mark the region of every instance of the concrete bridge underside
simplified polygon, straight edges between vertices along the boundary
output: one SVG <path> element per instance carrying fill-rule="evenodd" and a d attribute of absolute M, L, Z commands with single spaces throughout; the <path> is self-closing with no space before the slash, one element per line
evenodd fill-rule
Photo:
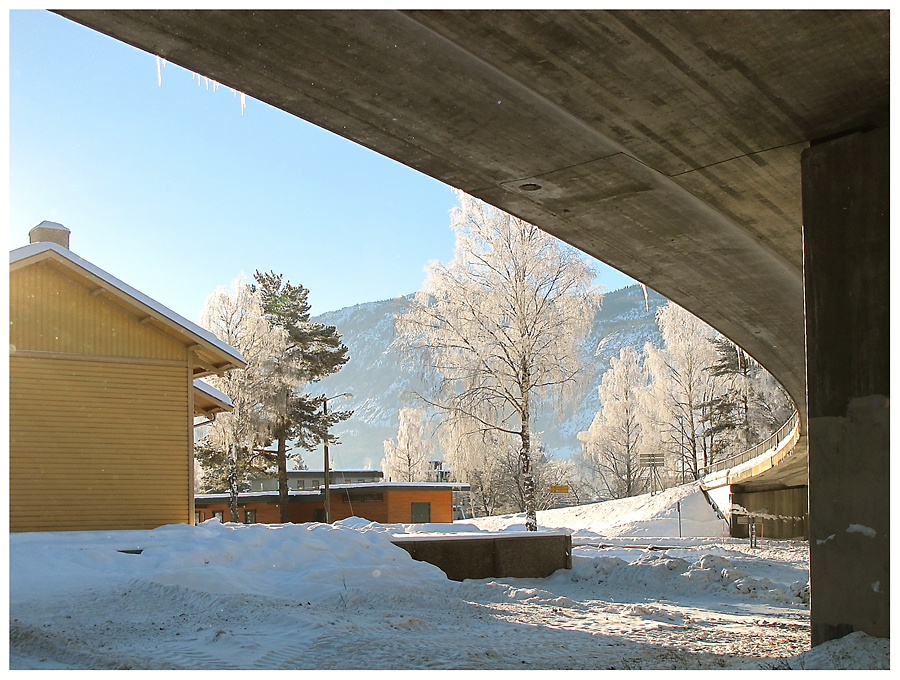
<path fill-rule="evenodd" d="M 527 220 L 645 284 L 699 316 L 748 351 L 786 387 L 800 411 L 803 439 L 792 464 L 745 483 L 769 490 L 806 483 L 805 451 L 809 456 L 813 644 L 856 630 L 889 636 L 888 497 L 888 260 L 889 11 L 84 11 L 66 10 L 58 13 L 339 134 Z M 880 478 L 885 498 L 861 506 L 846 487 L 848 476 L 863 486 Z M 866 595 L 841 596 L 850 572 Z M 843 527 L 868 526 L 869 543 Z M 882 424 L 875 442 L 866 434 L 873 418 Z M 865 552 L 877 567 L 853 564 Z M 823 446 L 822 467 L 816 471 L 817 446 Z M 821 444 L 806 435 L 822 431 Z"/>

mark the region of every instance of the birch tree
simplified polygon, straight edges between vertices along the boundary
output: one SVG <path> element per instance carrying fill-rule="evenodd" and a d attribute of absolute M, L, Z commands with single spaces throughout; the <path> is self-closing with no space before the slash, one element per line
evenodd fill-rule
<path fill-rule="evenodd" d="M 601 407 L 587 431 L 579 433 L 578 437 L 584 446 L 584 462 L 599 479 L 605 497 L 615 499 L 628 497 L 644 493 L 648 485 L 648 469 L 640 466 L 641 454 L 652 452 L 654 440 L 649 436 L 653 426 L 648 413 L 648 391 L 649 375 L 637 352 L 632 347 L 622 347 L 618 358 L 612 358 L 609 369 L 604 372 L 598 392 Z"/>
<path fill-rule="evenodd" d="M 466 419 L 474 430 L 499 432 L 516 438 L 526 495 L 526 529 L 537 530 L 531 454 L 531 420 L 536 409 L 547 406 L 547 399 L 563 400 L 579 375 L 583 340 L 600 300 L 591 286 L 593 271 L 585 259 L 536 227 L 458 191 L 460 206 L 452 211 L 452 227 L 456 236 L 455 256 L 449 264 L 431 263 L 426 270 L 426 282 L 406 312 L 398 319 L 397 328 L 411 351 L 420 352 L 438 377 L 432 394 L 420 396 L 426 403 L 455 418 Z"/>
<path fill-rule="evenodd" d="M 438 438 L 450 467 L 452 480 L 469 483 L 471 503 L 477 516 L 490 516 L 496 514 L 503 506 L 501 454 L 505 451 L 516 448 L 511 437 L 506 433 L 480 427 L 469 427 L 478 421 L 459 417 L 455 418 L 448 414 L 438 431 Z"/>
<path fill-rule="evenodd" d="M 268 439 L 267 420 L 263 405 L 270 388 L 270 378 L 273 358 L 283 351 L 286 340 L 283 331 L 271 327 L 264 317 L 260 298 L 244 281 L 236 279 L 229 290 L 221 286 L 208 297 L 199 323 L 223 341 L 240 352 L 247 362 L 247 367 L 207 378 L 208 383 L 228 395 L 234 405 L 232 411 L 220 413 L 208 427 L 206 436 L 196 445 L 195 454 L 207 478 L 217 484 L 227 484 L 230 496 L 231 521 L 238 522 L 237 498 L 240 484 L 251 474 L 264 474 L 274 459 L 265 449 Z"/>
<path fill-rule="evenodd" d="M 426 439 L 423 421 L 425 414 L 422 409 L 402 408 L 399 413 L 399 422 L 396 442 L 390 439 L 383 442 L 384 456 L 380 464 L 385 478 L 391 481 L 414 482 L 423 482 L 428 480 L 429 464 L 434 454 L 430 439 Z"/>
<path fill-rule="evenodd" d="M 722 447 L 717 438 L 719 433 L 711 427 L 714 405 L 723 388 L 722 381 L 709 370 L 716 363 L 717 357 L 714 341 L 719 334 L 708 325 L 671 301 L 657 311 L 657 319 L 663 339 L 663 348 L 657 348 L 650 343 L 645 346 L 646 361 L 651 377 L 651 388 L 657 408 L 655 419 L 669 450 L 675 454 L 676 462 L 682 464 L 695 480 L 699 478 L 701 469 L 714 462 Z"/>

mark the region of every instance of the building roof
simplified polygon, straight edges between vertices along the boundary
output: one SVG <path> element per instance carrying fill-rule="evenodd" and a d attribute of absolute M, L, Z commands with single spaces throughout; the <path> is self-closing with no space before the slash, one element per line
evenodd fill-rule
<path fill-rule="evenodd" d="M 345 476 L 351 474 L 384 475 L 380 470 L 366 469 L 333 469 L 330 470 L 332 476 L 338 474 Z M 295 469 L 287 470 L 287 474 L 296 476 L 301 475 L 324 475 L 324 469 L 307 469 L 301 470 Z M 265 471 L 270 474 L 277 474 L 277 469 L 271 468 Z M 253 479 L 270 479 L 270 477 L 254 476 Z"/>
<path fill-rule="evenodd" d="M 120 300 L 123 300 L 147 315 L 148 319 L 196 345 L 196 353 L 201 366 L 194 370 L 195 377 L 219 373 L 234 368 L 246 366 L 246 362 L 239 352 L 222 341 L 209 331 L 190 321 L 62 246 L 55 243 L 45 241 L 30 244 L 10 251 L 10 271 L 44 260 L 50 259 L 79 271 L 86 278 L 94 282 L 98 290 Z"/>
<path fill-rule="evenodd" d="M 232 410 L 233 404 L 229 397 L 224 393 L 211 386 L 202 380 L 197 379 L 193 381 L 194 393 L 194 407 L 195 415 L 203 415 L 209 418 L 213 417 L 216 413 Z"/>
<path fill-rule="evenodd" d="M 376 483 L 342 484 L 330 485 L 331 491 L 357 491 L 368 493 L 380 490 L 434 490 L 467 491 L 471 486 L 467 483 L 412 482 L 400 483 L 382 482 Z M 258 491 L 256 492 L 242 492 L 238 494 L 238 500 L 242 502 L 255 501 L 268 501 L 277 502 L 279 491 Z M 319 490 L 288 490 L 289 498 L 296 501 L 321 499 L 324 495 L 324 485 L 320 485 Z M 202 504 L 208 504 L 230 499 L 230 493 L 210 493 L 208 494 L 195 494 L 195 502 Z"/>

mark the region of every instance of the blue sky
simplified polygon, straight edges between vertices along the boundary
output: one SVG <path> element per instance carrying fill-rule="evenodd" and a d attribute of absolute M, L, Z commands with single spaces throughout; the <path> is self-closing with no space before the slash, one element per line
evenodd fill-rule
<path fill-rule="evenodd" d="M 313 314 L 414 292 L 424 280 L 423 268 L 430 260 L 450 261 L 454 238 L 449 226 L 449 210 L 457 203 L 449 186 L 249 97 L 242 112 L 241 99 L 223 85 L 217 90 L 173 63 L 163 66 L 159 85 L 155 57 L 40 9 L 9 12 L 9 249 L 28 244 L 28 231 L 43 220 L 57 221 L 72 230 L 71 250 L 194 322 L 213 289 L 256 270 L 273 270 L 309 288 Z M 634 281 L 606 265 L 598 265 L 598 280 L 609 292 Z"/>

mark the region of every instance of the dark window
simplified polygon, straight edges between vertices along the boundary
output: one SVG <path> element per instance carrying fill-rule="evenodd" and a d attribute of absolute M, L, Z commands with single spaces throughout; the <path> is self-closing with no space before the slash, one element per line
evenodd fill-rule
<path fill-rule="evenodd" d="M 431 520 L 430 509 L 431 505 L 430 502 L 413 502 L 411 505 L 411 519 L 412 523 L 429 523 Z"/>
<path fill-rule="evenodd" d="M 319 508 L 314 510 L 314 521 L 324 523 L 326 519 L 326 514 L 324 508 Z"/>
<path fill-rule="evenodd" d="M 195 511 L 194 514 L 194 518 L 195 524 L 197 524 L 201 523 L 202 519 L 202 515 L 200 511 Z"/>
<path fill-rule="evenodd" d="M 213 517 L 224 523 L 224 518 L 223 511 L 213 511 Z"/>
<path fill-rule="evenodd" d="M 355 503 L 378 502 L 383 502 L 383 493 L 355 494 L 352 495 L 345 492 L 342 499 L 344 503 L 350 504 Z"/>
<path fill-rule="evenodd" d="M 244 524 L 251 524 L 256 523 L 256 510 L 247 509 L 245 512 L 245 519 Z"/>

